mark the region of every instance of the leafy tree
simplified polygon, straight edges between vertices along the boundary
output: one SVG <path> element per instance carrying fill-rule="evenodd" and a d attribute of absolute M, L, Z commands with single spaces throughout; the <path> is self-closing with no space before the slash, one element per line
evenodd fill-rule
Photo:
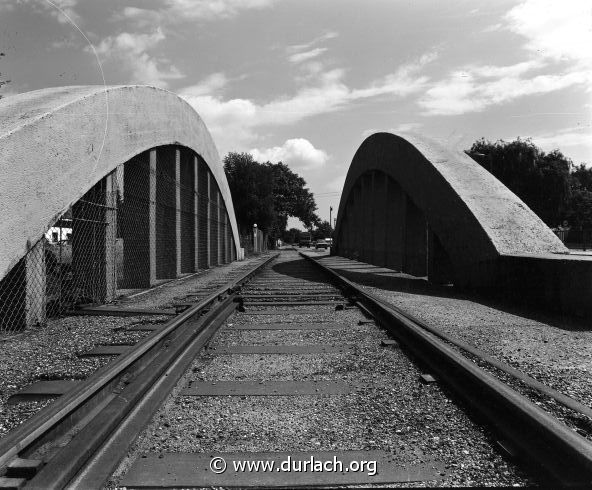
<path fill-rule="evenodd" d="M 317 228 L 313 231 L 313 239 L 315 240 L 323 238 L 330 238 L 331 236 L 333 231 L 331 226 L 328 221 L 323 221 L 318 224 Z"/>
<path fill-rule="evenodd" d="M 288 217 L 292 216 L 298 218 L 307 226 L 315 225 L 319 220 L 315 213 L 316 207 L 313 195 L 306 187 L 306 182 L 281 162 L 274 164 L 270 162 L 262 163 L 256 162 L 250 154 L 230 152 L 224 159 L 224 167 L 235 207 L 235 213 L 241 234 L 247 234 L 255 222 L 272 240 L 283 236 L 287 226 Z"/>
<path fill-rule="evenodd" d="M 482 139 L 475 142 L 467 152 L 472 157 L 501 181 L 530 207 L 547 225 L 552 227 L 557 225 L 567 213 L 571 194 L 570 177 L 571 161 L 558 150 L 546 153 L 539 149 L 529 140 L 518 139 L 512 142 L 498 141 L 494 143 Z"/>
<path fill-rule="evenodd" d="M 284 232 L 282 236 L 283 241 L 286 243 L 295 243 L 298 241 L 301 231 L 296 228 L 290 228 L 290 229 Z"/>
<path fill-rule="evenodd" d="M 570 177 L 571 197 L 566 211 L 564 217 L 573 227 L 589 229 L 592 228 L 592 168 L 587 168 L 583 163 L 573 168 Z"/>
<path fill-rule="evenodd" d="M 569 205 L 564 217 L 570 224 L 574 228 L 578 229 L 582 228 L 587 229 L 592 229 L 592 191 L 580 188 L 572 191 L 572 194 Z"/>
<path fill-rule="evenodd" d="M 571 181 L 570 183 L 572 190 L 584 190 L 592 192 L 592 168 L 588 168 L 583 164 L 579 164 L 581 165 L 575 167 L 571 173 Z"/>
<path fill-rule="evenodd" d="M 265 165 L 270 169 L 273 175 L 274 186 L 273 190 L 274 194 L 274 205 L 279 220 L 281 231 L 285 230 L 288 216 L 297 217 L 308 228 L 320 221 L 314 212 L 317 208 L 313 195 L 306 187 L 306 183 L 303 178 L 291 171 L 288 166 L 281 162 L 274 164 L 267 162 Z"/>
<path fill-rule="evenodd" d="M 255 224 L 264 231 L 269 231 L 274 223 L 275 216 L 273 196 L 273 177 L 266 167 L 256 162 L 249 153 L 229 153 L 224 160 L 224 168 L 232 196 L 238 226 L 241 234 L 246 235 Z"/>

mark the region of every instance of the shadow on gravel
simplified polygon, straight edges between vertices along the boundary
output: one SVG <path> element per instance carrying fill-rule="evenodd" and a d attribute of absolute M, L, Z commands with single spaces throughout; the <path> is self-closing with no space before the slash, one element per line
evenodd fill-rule
<path fill-rule="evenodd" d="M 446 286 L 431 284 L 424 278 L 412 276 L 381 267 L 374 266 L 369 264 L 344 261 L 343 264 L 331 264 L 332 268 L 342 276 L 360 285 L 382 289 L 386 291 L 407 293 L 475 302 L 484 306 L 538 322 L 545 323 L 559 329 L 570 331 L 592 331 L 592 324 L 584 319 L 557 313 L 538 311 L 531 305 L 519 303 L 517 298 L 487 297 L 481 294 L 455 289 L 452 285 Z"/>
<path fill-rule="evenodd" d="M 273 265 L 271 269 L 275 272 L 289 277 L 297 279 L 326 281 L 328 277 L 319 270 L 316 270 L 314 266 L 304 259 L 299 259 L 294 261 L 281 263 Z"/>

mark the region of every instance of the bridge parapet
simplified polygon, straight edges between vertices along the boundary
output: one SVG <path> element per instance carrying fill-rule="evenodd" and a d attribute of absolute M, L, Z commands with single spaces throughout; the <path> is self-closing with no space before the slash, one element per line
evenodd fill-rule
<path fill-rule="evenodd" d="M 160 282 L 240 258 L 240 247 L 231 196 L 217 151 L 203 122 L 191 107 L 172 93 L 148 87 L 126 86 L 122 87 L 64 87 L 17 95 L 0 101 L 0 113 L 6 116 L 0 126 L 0 171 L 6 178 L 0 180 L 0 205 L 3 211 L 0 241 L 0 329 L 12 330 L 44 321 L 47 315 L 56 314 L 78 303 L 105 303 L 130 290 L 150 287 Z"/>
<path fill-rule="evenodd" d="M 377 133 L 367 138 L 357 150 L 348 172 L 341 198 L 335 232 L 335 243 L 331 253 L 419 276 L 425 276 L 434 283 L 452 283 L 459 287 L 493 292 L 503 290 L 543 304 L 551 302 L 567 311 L 592 314 L 592 307 L 582 307 L 592 295 L 592 278 L 590 262 L 585 259 L 562 260 L 570 252 L 551 230 L 511 191 L 463 152 L 449 149 L 439 143 L 413 135 L 402 137 L 387 133 Z M 578 280 L 572 284 L 561 275 L 564 268 L 566 274 L 578 269 Z M 533 271 L 533 278 L 528 277 L 529 266 Z"/>

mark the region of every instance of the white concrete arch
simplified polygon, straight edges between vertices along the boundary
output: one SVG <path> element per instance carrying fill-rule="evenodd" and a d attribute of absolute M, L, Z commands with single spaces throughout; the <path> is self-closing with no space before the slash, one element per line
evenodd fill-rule
<path fill-rule="evenodd" d="M 174 144 L 190 148 L 203 158 L 218 184 L 230 221 L 235 247 L 240 244 L 231 195 L 217 149 L 202 119 L 190 105 L 173 93 L 152 87 L 131 85 L 127 86 L 76 86 L 45 89 L 17 95 L 0 100 L 0 207 L 1 211 L 0 256 L 0 280 L 6 274 L 55 221 L 64 212 L 95 184 L 120 165 L 146 150 L 164 145 Z"/>
<path fill-rule="evenodd" d="M 399 136 L 388 133 L 377 133 L 367 138 L 359 147 L 349 168 L 340 202 L 335 234 L 337 238 L 336 253 L 358 256 L 368 261 L 383 261 L 390 248 L 398 247 L 399 260 L 394 263 L 405 263 L 405 253 L 414 254 L 420 248 L 425 248 L 426 236 L 419 221 L 427 222 L 431 231 L 436 235 L 457 271 L 457 280 L 472 275 L 471 283 L 481 274 L 483 264 L 492 263 L 502 256 L 515 254 L 568 253 L 567 249 L 553 232 L 509 189 L 462 151 L 452 150 L 437 142 L 414 135 Z M 399 199 L 406 199 L 407 205 L 415 210 L 412 219 L 415 230 L 409 230 L 409 218 L 398 218 L 396 209 L 401 207 Z M 359 240 L 360 228 L 375 234 L 368 228 L 372 222 L 378 234 Z M 394 242 L 408 240 L 411 233 L 417 233 L 416 243 L 398 244 Z M 360 218 L 359 207 L 364 207 L 366 220 Z M 409 257 L 426 263 L 424 250 L 421 257 Z M 416 269 L 423 271 L 425 267 L 421 264 Z"/>

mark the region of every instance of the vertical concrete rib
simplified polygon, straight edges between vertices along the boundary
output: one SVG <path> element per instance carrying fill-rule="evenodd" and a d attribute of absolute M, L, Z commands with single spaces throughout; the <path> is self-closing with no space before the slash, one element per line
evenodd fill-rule
<path fill-rule="evenodd" d="M 354 258 L 355 256 L 357 244 L 357 235 L 356 231 L 357 221 L 357 209 L 356 209 L 359 204 L 358 198 L 355 187 L 351 194 L 349 220 L 349 251 L 348 258 Z"/>
<path fill-rule="evenodd" d="M 194 271 L 197 271 L 199 268 L 199 217 L 198 213 L 199 207 L 199 170 L 198 172 L 199 164 L 198 157 L 194 155 L 193 160 L 194 184 L 193 204 L 194 218 Z"/>
<path fill-rule="evenodd" d="M 105 294 L 105 302 L 111 302 L 116 296 L 116 244 L 117 226 L 116 195 L 115 188 L 116 180 L 113 172 L 105 177 L 106 182 L 105 199 Z"/>
<path fill-rule="evenodd" d="M 367 260 L 369 263 L 377 265 L 377 248 L 379 240 L 378 240 L 377 236 L 379 232 L 376 225 L 377 221 L 377 216 L 383 213 L 384 209 L 380 205 L 377 192 L 377 172 L 373 171 L 370 176 L 369 186 L 368 203 L 366 210 L 367 215 L 366 220 L 368 224 L 368 243 Z"/>
<path fill-rule="evenodd" d="M 353 194 L 354 192 L 354 223 L 353 230 L 352 228 L 353 238 L 352 257 L 355 261 L 360 259 L 360 252 L 363 236 L 362 238 L 360 229 L 362 221 L 362 209 L 361 188 L 359 182 L 354 189 Z"/>
<path fill-rule="evenodd" d="M 212 226 L 211 213 L 211 174 L 208 169 L 207 176 L 207 251 L 208 249 L 207 258 L 207 268 L 211 267 L 212 261 L 211 233 Z"/>
<path fill-rule="evenodd" d="M 373 193 L 372 191 L 373 199 L 372 228 L 373 232 L 373 265 L 386 266 L 387 232 L 387 228 L 391 225 L 386 221 L 387 213 L 387 190 L 388 180 L 386 174 L 379 172 L 375 172 L 374 176 Z"/>
<path fill-rule="evenodd" d="M 156 150 L 150 150 L 149 169 L 149 231 L 148 235 L 149 243 L 149 257 L 150 269 L 149 273 L 150 281 L 149 279 L 150 286 L 156 284 L 156 188 L 157 184 L 156 179 L 156 173 L 157 159 Z"/>
<path fill-rule="evenodd" d="M 387 176 L 386 206 L 386 223 L 388 223 L 386 239 L 386 266 L 399 271 L 403 270 L 405 265 L 405 256 L 404 251 L 406 224 L 406 196 L 398 184 L 393 180 Z"/>
<path fill-rule="evenodd" d="M 127 289 L 146 288 L 151 286 L 151 278 L 155 279 L 154 272 L 151 276 L 151 260 L 150 249 L 154 230 L 150 228 L 151 208 L 154 198 L 154 193 L 151 199 L 151 181 L 150 152 L 146 151 L 125 163 L 123 167 L 123 190 L 117 218 L 120 224 L 123 249 L 123 273 L 118 287 Z"/>
<path fill-rule="evenodd" d="M 229 231 L 228 220 L 228 215 L 225 211 L 224 215 L 225 245 L 225 263 L 228 263 L 232 261 L 230 255 Z"/>
<path fill-rule="evenodd" d="M 343 235 L 346 244 L 344 248 L 340 248 L 340 254 L 343 253 L 347 257 L 351 257 L 354 247 L 354 234 L 353 230 L 354 226 L 354 197 L 352 192 L 349 197 L 346 208 L 346 212 L 344 217 L 345 227 Z"/>
<path fill-rule="evenodd" d="M 106 229 L 105 225 L 106 181 L 104 177 L 88 191 L 72 207 L 72 269 L 73 279 L 78 297 L 87 302 L 99 303 L 104 302 L 106 297 L 105 282 L 106 273 L 105 242 Z"/>
<path fill-rule="evenodd" d="M 217 255 L 218 259 L 217 264 L 223 264 L 222 253 L 222 235 L 221 216 L 221 196 L 217 187 L 216 189 L 216 219 L 218 224 L 217 229 L 217 238 L 218 236 L 217 245 Z"/>
<path fill-rule="evenodd" d="M 25 259 L 25 305 L 26 317 L 25 321 L 27 327 L 33 326 L 37 324 L 44 324 L 46 320 L 46 277 L 45 246 L 44 239 L 40 239 L 28 252 Z"/>
<path fill-rule="evenodd" d="M 427 275 L 430 282 L 438 284 L 445 284 L 454 283 L 454 268 L 449 256 L 438 237 L 428 226 Z"/>
<path fill-rule="evenodd" d="M 405 258 L 404 271 L 415 276 L 425 276 L 427 273 L 427 226 L 424 214 L 408 196 L 407 198 L 405 224 L 405 248 L 404 254 Z"/>
<path fill-rule="evenodd" d="M 195 193 L 194 157 L 187 149 L 183 148 L 180 153 L 180 202 L 181 232 L 181 274 L 194 272 L 195 268 L 195 211 L 194 207 Z"/>
<path fill-rule="evenodd" d="M 359 255 L 359 261 L 367 262 L 368 236 L 368 174 L 363 174 L 360 179 L 360 205 L 358 210 L 360 218 L 359 221 L 359 249 L 358 247 Z"/>
<path fill-rule="evenodd" d="M 156 190 L 156 200 L 157 204 L 156 211 L 156 269 L 157 279 L 171 279 L 177 277 L 177 231 L 176 227 L 177 219 L 176 196 L 177 189 L 176 174 L 176 147 L 172 145 L 157 148 L 157 158 L 156 167 L 157 171 Z"/>
<path fill-rule="evenodd" d="M 175 230 L 175 234 L 176 238 L 175 242 L 176 246 L 176 277 L 181 276 L 182 266 L 182 251 L 181 228 L 181 160 L 181 156 L 180 149 L 176 147 L 175 152 Z"/>

